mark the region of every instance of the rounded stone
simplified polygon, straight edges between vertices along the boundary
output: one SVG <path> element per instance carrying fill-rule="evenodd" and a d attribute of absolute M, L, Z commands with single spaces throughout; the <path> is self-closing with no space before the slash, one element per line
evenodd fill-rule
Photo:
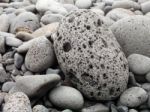
<path fill-rule="evenodd" d="M 41 38 L 36 41 L 32 45 L 29 49 L 26 55 L 25 60 L 25 65 L 27 69 L 33 72 L 40 72 L 52 66 L 54 63 L 55 58 L 51 42 L 46 38 L 44 37 L 42 38 Z"/>
<path fill-rule="evenodd" d="M 150 72 L 148 73 L 147 73 L 145 77 L 148 82 L 150 82 Z"/>
<path fill-rule="evenodd" d="M 127 59 L 128 59 L 129 67 L 130 71 L 137 75 L 144 75 L 150 71 L 150 58 L 146 56 L 139 54 L 133 54 L 129 55 Z"/>
<path fill-rule="evenodd" d="M 11 33 L 15 33 L 21 31 L 25 31 L 29 33 L 31 33 L 36 30 L 36 29 L 40 27 L 40 24 L 37 16 L 34 14 L 30 12 L 24 12 L 20 14 L 14 19 L 15 20 L 11 23 L 10 27 L 10 31 Z"/>
<path fill-rule="evenodd" d="M 49 112 L 49 111 L 45 106 L 41 105 L 37 105 L 35 106 L 34 106 L 32 110 L 34 110 L 31 112 Z"/>
<path fill-rule="evenodd" d="M 138 112 L 138 111 L 134 109 L 130 109 L 129 112 Z"/>
<path fill-rule="evenodd" d="M 54 39 L 54 47 L 57 58 L 60 66 L 62 70 L 65 74 L 69 79 L 73 85 L 79 89 L 85 96 L 91 99 L 102 100 L 107 100 L 114 99 L 120 95 L 126 88 L 127 83 L 129 74 L 127 60 L 125 56 L 111 31 L 107 28 L 108 26 L 105 17 L 100 16 L 93 12 L 89 10 L 79 10 L 69 14 L 68 16 L 61 21 L 57 32 Z"/>
<path fill-rule="evenodd" d="M 51 91 L 49 94 L 49 98 L 50 100 L 55 106 L 66 109 L 72 109 L 74 110 L 81 109 L 84 103 L 84 100 L 82 94 L 77 90 L 71 87 L 65 86 L 61 86 L 57 87 L 52 90 Z"/>
<path fill-rule="evenodd" d="M 9 82 L 5 82 L 2 87 L 2 91 L 5 92 L 10 92 L 8 91 L 16 85 L 16 83 L 12 81 L 7 81 Z"/>
<path fill-rule="evenodd" d="M 16 68 L 20 69 L 23 63 L 24 59 L 24 58 L 21 54 L 17 53 L 15 53 L 14 58 L 14 63 L 16 67 Z"/>
<path fill-rule="evenodd" d="M 143 89 L 139 87 L 134 87 L 130 88 L 123 92 L 123 93 L 120 97 L 120 102 L 121 104 L 126 106 L 129 107 L 135 107 L 139 106 L 145 102 L 147 101 L 148 97 L 148 96 L 147 92 Z"/>
<path fill-rule="evenodd" d="M 150 92 L 150 83 L 143 83 L 141 86 L 142 88 L 148 92 Z"/>
<path fill-rule="evenodd" d="M 141 4 L 141 9 L 143 13 L 145 13 L 150 12 L 150 1 L 148 1 Z"/>
<path fill-rule="evenodd" d="M 76 0 L 75 5 L 80 9 L 86 9 L 90 8 L 91 4 L 92 6 L 92 1 L 90 0 Z"/>
<path fill-rule="evenodd" d="M 24 93 L 20 92 L 16 92 L 16 93 L 9 95 L 7 101 L 5 103 L 3 108 L 3 112 L 32 112 L 32 111 L 29 99 Z"/>
<path fill-rule="evenodd" d="M 6 40 L 4 36 L 0 36 L 0 53 L 5 53 L 5 40 Z"/>
<path fill-rule="evenodd" d="M 132 16 L 124 18 L 120 20 L 115 23 L 110 27 L 116 38 L 120 44 L 123 49 L 124 53 L 128 56 L 133 53 L 141 54 L 146 56 L 150 56 L 150 49 L 149 51 L 150 45 L 150 27 L 150 19 L 147 17 L 139 15 L 135 15 L 137 16 Z"/>
<path fill-rule="evenodd" d="M 121 8 L 117 8 L 115 9 L 114 9 L 107 13 L 106 17 L 108 17 L 113 20 L 116 21 L 118 20 L 126 17 L 135 15 L 132 11 L 125 9 Z"/>

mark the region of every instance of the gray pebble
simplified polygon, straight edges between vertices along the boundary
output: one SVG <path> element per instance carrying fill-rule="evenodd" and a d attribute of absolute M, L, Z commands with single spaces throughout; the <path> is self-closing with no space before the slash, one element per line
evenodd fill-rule
<path fill-rule="evenodd" d="M 55 60 L 55 57 L 52 44 L 51 43 L 46 37 L 44 37 L 39 39 L 34 43 L 32 43 L 32 45 L 29 49 L 26 55 L 25 60 L 25 65 L 27 69 L 33 72 L 39 72 L 43 71 L 49 67 L 50 67 L 54 64 Z"/>
<path fill-rule="evenodd" d="M 148 1 L 141 4 L 141 9 L 144 14 L 150 12 L 150 1 Z"/>
<path fill-rule="evenodd" d="M 150 92 L 150 83 L 143 83 L 141 87 L 148 92 Z"/>
<path fill-rule="evenodd" d="M 9 21 L 9 16 L 5 14 L 1 14 L 3 15 L 0 15 L 0 19 L 1 23 L 0 27 L 0 31 L 5 32 L 7 32 L 9 28 L 9 24 L 10 26 Z"/>
<path fill-rule="evenodd" d="M 17 38 L 23 41 L 28 41 L 34 38 L 32 35 L 32 34 L 25 32 L 21 31 L 16 34 L 16 38 Z"/>
<path fill-rule="evenodd" d="M 76 110 L 81 109 L 84 103 L 84 100 L 82 94 L 77 90 L 71 87 L 65 86 L 61 86 L 57 87 L 50 91 L 49 96 L 50 101 L 55 105 L 55 106 L 60 107 L 64 109 L 71 109 Z"/>
<path fill-rule="evenodd" d="M 16 67 L 16 68 L 20 69 L 23 63 L 24 59 L 24 58 L 21 54 L 17 53 L 15 53 L 14 58 L 14 63 Z"/>
<path fill-rule="evenodd" d="M 7 73 L 6 72 L 2 65 L 0 63 L 0 83 L 3 83 L 10 79 L 10 75 Z"/>
<path fill-rule="evenodd" d="M 147 73 L 145 77 L 148 82 L 150 82 L 150 72 L 148 73 Z"/>
<path fill-rule="evenodd" d="M 12 81 L 7 81 L 9 82 L 5 82 L 2 86 L 2 91 L 5 92 L 10 92 L 8 91 L 12 88 L 16 85 L 16 83 Z"/>
<path fill-rule="evenodd" d="M 5 53 L 5 40 L 4 36 L 0 36 L 0 53 Z"/>
<path fill-rule="evenodd" d="M 92 6 L 92 1 L 90 0 L 76 0 L 75 5 L 80 9 L 86 9 L 90 8 L 91 4 Z"/>
<path fill-rule="evenodd" d="M 129 107 L 135 107 L 139 106 L 145 102 L 147 101 L 148 97 L 148 96 L 147 92 L 143 89 L 139 87 L 133 87 L 131 88 L 130 88 L 123 92 L 124 93 L 120 96 L 120 100 L 119 100 L 121 104 L 126 106 Z"/>
<path fill-rule="evenodd" d="M 35 105 L 32 110 L 34 110 L 31 112 L 49 112 L 49 111 L 45 106 L 41 105 Z"/>
<path fill-rule="evenodd" d="M 64 4 L 63 7 L 69 12 L 76 10 L 78 10 L 78 7 L 74 5 L 70 4 Z"/>
<path fill-rule="evenodd" d="M 130 109 L 129 112 L 138 112 L 138 111 L 134 109 Z"/>

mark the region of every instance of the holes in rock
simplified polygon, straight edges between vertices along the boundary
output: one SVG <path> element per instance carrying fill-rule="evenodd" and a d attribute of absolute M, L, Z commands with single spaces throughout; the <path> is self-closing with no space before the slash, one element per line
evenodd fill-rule
<path fill-rule="evenodd" d="M 108 77 L 105 72 L 103 75 L 103 79 L 107 79 Z"/>
<path fill-rule="evenodd" d="M 83 46 L 84 50 L 86 47 L 86 45 L 84 43 Z"/>
<path fill-rule="evenodd" d="M 100 26 L 102 25 L 101 20 L 99 18 L 97 21 L 97 25 Z"/>
<path fill-rule="evenodd" d="M 94 58 L 93 54 L 92 56 L 91 54 L 91 58 Z"/>
<path fill-rule="evenodd" d="M 89 30 L 90 30 L 91 27 L 88 25 L 86 26 L 85 24 L 86 29 Z"/>
<path fill-rule="evenodd" d="M 120 90 L 120 88 L 116 88 L 118 89 L 115 91 L 119 92 Z"/>
<path fill-rule="evenodd" d="M 107 43 L 103 38 L 102 41 L 104 45 L 105 49 L 106 48 L 108 47 Z"/>
<path fill-rule="evenodd" d="M 93 96 L 95 94 L 92 92 L 90 92 L 90 95 Z"/>
<path fill-rule="evenodd" d="M 89 41 L 88 43 L 90 47 L 92 46 L 93 42 L 94 41 Z"/>
<path fill-rule="evenodd" d="M 112 88 L 114 87 L 110 88 L 109 93 L 111 95 L 115 94 L 114 93 L 114 88 Z"/>
<path fill-rule="evenodd" d="M 93 65 L 90 64 L 89 67 L 91 69 L 93 69 Z"/>
<path fill-rule="evenodd" d="M 101 92 L 97 92 L 99 93 L 96 95 L 100 96 L 101 94 Z"/>
<path fill-rule="evenodd" d="M 75 18 L 73 17 L 72 17 L 68 19 L 68 22 L 71 23 L 73 22 Z"/>
<path fill-rule="evenodd" d="M 104 64 L 101 64 L 101 68 L 104 69 L 105 69 L 105 68 Z"/>
<path fill-rule="evenodd" d="M 58 38 L 58 40 L 59 42 L 62 38 L 60 35 Z"/>
<path fill-rule="evenodd" d="M 104 89 L 107 85 L 105 82 L 103 85 Z"/>
<path fill-rule="evenodd" d="M 67 42 L 63 44 L 63 49 L 65 52 L 69 52 L 71 50 L 71 46 L 69 42 Z"/>

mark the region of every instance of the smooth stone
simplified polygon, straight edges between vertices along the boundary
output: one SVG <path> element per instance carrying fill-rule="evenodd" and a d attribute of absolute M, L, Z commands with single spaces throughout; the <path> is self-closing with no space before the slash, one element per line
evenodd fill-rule
<path fill-rule="evenodd" d="M 36 6 L 32 4 L 33 5 L 31 5 L 24 7 L 25 10 L 31 12 L 35 13 L 36 11 Z"/>
<path fill-rule="evenodd" d="M 150 1 L 148 1 L 141 4 L 141 9 L 143 13 L 147 13 L 150 12 Z"/>
<path fill-rule="evenodd" d="M 0 35 L 0 53 L 5 53 L 5 37 Z"/>
<path fill-rule="evenodd" d="M 121 8 L 128 9 L 132 8 L 136 10 L 140 9 L 140 5 L 137 3 L 133 1 L 129 0 L 121 0 L 119 1 L 114 1 L 112 5 L 113 8 Z"/>
<path fill-rule="evenodd" d="M 6 72 L 3 66 L 0 64 L 0 83 L 3 83 L 9 80 L 10 78 L 9 74 L 7 73 Z"/>
<path fill-rule="evenodd" d="M 128 59 L 129 67 L 130 71 L 134 73 L 136 75 L 143 75 L 147 74 L 150 70 L 150 58 L 146 56 L 139 54 L 133 54 L 129 55 L 127 59 Z"/>
<path fill-rule="evenodd" d="M 149 50 L 150 46 L 149 41 L 150 43 L 150 31 L 149 33 L 150 27 L 150 19 L 147 17 L 139 15 L 135 15 L 137 16 L 132 16 L 124 18 L 116 22 L 110 27 L 115 36 L 117 40 L 121 46 L 123 50 L 127 57 L 128 56 L 134 53 L 141 54 L 149 57 L 150 56 L 150 52 Z"/>
<path fill-rule="evenodd" d="M 81 112 L 109 112 L 109 108 L 102 104 L 98 103 L 98 104 L 85 108 L 82 109 Z"/>
<path fill-rule="evenodd" d="M 16 68 L 20 69 L 24 61 L 24 58 L 21 54 L 15 53 L 14 58 L 14 63 L 16 67 Z"/>
<path fill-rule="evenodd" d="M 6 101 L 3 108 L 3 112 L 32 112 L 32 111 L 29 98 L 23 93 L 22 92 L 18 92 L 13 94 L 12 94 L 8 96 L 8 98 L 7 103 Z"/>
<path fill-rule="evenodd" d="M 62 108 L 66 109 L 70 109 L 77 110 L 82 108 L 84 103 L 84 100 L 82 95 L 79 91 L 74 88 L 67 86 L 60 86 L 58 87 L 57 87 L 50 91 L 49 96 L 50 101 L 56 106 Z"/>
<path fill-rule="evenodd" d="M 78 7 L 74 5 L 70 4 L 63 4 L 63 6 L 67 11 L 68 12 L 75 11 L 73 10 L 78 10 Z"/>
<path fill-rule="evenodd" d="M 61 112 L 73 112 L 73 111 L 69 109 L 66 109 Z"/>
<path fill-rule="evenodd" d="M 148 73 L 147 73 L 145 77 L 148 82 L 150 82 L 150 72 Z"/>
<path fill-rule="evenodd" d="M 10 0 L 1 0 L 0 2 L 7 3 L 9 3 Z"/>
<path fill-rule="evenodd" d="M 134 109 L 130 109 L 129 112 L 138 112 L 138 111 Z"/>
<path fill-rule="evenodd" d="M 31 49 L 30 47 L 26 55 L 25 60 L 25 65 L 27 69 L 33 72 L 40 72 L 45 70 L 53 65 L 55 61 L 55 57 L 52 44 L 46 37 L 42 37 L 44 38 L 41 38 L 34 43 L 32 43 Z"/>
<path fill-rule="evenodd" d="M 111 112 L 118 112 L 117 109 L 117 107 L 113 104 L 111 104 L 110 108 Z"/>
<path fill-rule="evenodd" d="M 138 1 L 139 4 L 150 1 L 148 0 L 138 0 Z"/>
<path fill-rule="evenodd" d="M 76 0 L 59 0 L 57 1 L 63 4 L 74 4 L 74 1 Z"/>
<path fill-rule="evenodd" d="M 120 8 L 116 8 L 112 10 L 106 14 L 106 17 L 108 17 L 113 20 L 116 21 L 120 20 L 120 19 L 130 16 L 134 16 L 135 14 L 131 11 L 126 9 Z"/>
<path fill-rule="evenodd" d="M 55 69 L 49 68 L 46 70 L 46 74 L 58 74 L 60 71 L 60 69 Z"/>
<path fill-rule="evenodd" d="M 150 83 L 143 83 L 141 87 L 148 92 L 150 92 Z"/>
<path fill-rule="evenodd" d="M 143 15 L 142 11 L 138 10 L 134 11 L 135 15 Z"/>
<path fill-rule="evenodd" d="M 35 105 L 32 110 L 34 110 L 31 112 L 49 112 L 49 111 L 45 106 L 41 105 Z"/>
<path fill-rule="evenodd" d="M 43 16 L 42 15 L 41 22 L 46 25 L 49 24 L 57 22 L 58 22 L 64 17 L 60 14 L 47 14 Z"/>
<path fill-rule="evenodd" d="M 133 87 L 131 88 L 130 88 L 123 92 L 123 94 L 121 95 L 119 100 L 122 105 L 129 107 L 135 107 L 139 106 L 145 102 L 147 101 L 148 97 L 148 96 L 147 92 L 143 89 L 139 87 Z"/>
<path fill-rule="evenodd" d="M 31 33 L 40 27 L 40 24 L 38 18 L 34 13 L 28 12 L 24 12 L 20 14 L 14 19 L 14 20 L 11 24 L 10 28 L 10 32 L 12 33 L 16 33 L 20 31 L 24 31 L 30 33 Z"/>
<path fill-rule="evenodd" d="M 5 32 L 7 32 L 9 28 L 9 24 L 10 26 L 9 21 L 9 16 L 5 14 L 1 14 L 3 15 L 0 15 L 0 19 L 1 23 L 0 27 L 0 31 Z"/>
<path fill-rule="evenodd" d="M 21 31 L 16 34 L 16 38 L 17 38 L 23 41 L 28 41 L 34 38 L 32 35 L 32 34 L 25 32 Z"/>
<path fill-rule="evenodd" d="M 150 110 L 148 109 L 144 110 L 139 111 L 141 112 L 150 112 Z"/>
<path fill-rule="evenodd" d="M 30 97 L 34 97 L 38 96 L 39 97 L 41 96 L 57 85 L 60 81 L 61 80 L 59 75 L 55 74 L 51 74 L 49 75 L 37 75 L 23 76 L 17 77 L 15 78 L 16 84 L 16 85 L 13 91 L 10 92 L 12 93 L 18 91 L 24 92 L 26 94 Z"/>
<path fill-rule="evenodd" d="M 48 34 L 52 34 L 52 33 L 56 32 L 57 28 L 58 28 L 59 24 L 58 22 L 50 24 L 49 24 L 42 27 L 38 29 L 34 32 L 33 31 L 32 36 L 37 37 L 44 36 Z"/>
<path fill-rule="evenodd" d="M 5 92 L 10 92 L 8 91 L 12 88 L 16 85 L 16 83 L 12 81 L 7 81 L 9 82 L 5 82 L 2 86 L 2 91 Z"/>
<path fill-rule="evenodd" d="M 129 76 L 128 86 L 132 87 L 136 86 L 140 87 L 141 85 L 137 83 L 137 82 L 133 73 L 131 72 L 130 71 Z"/>
<path fill-rule="evenodd" d="M 24 74 L 24 76 L 31 75 L 35 75 L 30 71 L 26 71 Z"/>
<path fill-rule="evenodd" d="M 117 98 L 126 88 L 128 80 L 129 74 L 127 60 L 124 54 L 121 50 L 119 45 L 111 31 L 108 28 L 108 22 L 106 18 L 95 13 L 89 10 L 79 10 L 70 13 L 67 17 L 61 20 L 59 27 L 53 38 L 54 44 L 54 48 L 57 59 L 62 71 L 68 79 L 68 82 L 70 82 L 88 98 L 96 100 L 111 100 Z"/>
<path fill-rule="evenodd" d="M 0 32 L 0 37 L 4 37 L 5 39 L 6 45 L 14 47 L 17 47 L 21 45 L 22 43 L 22 41 L 14 37 L 16 36 L 10 33 L 2 32 Z"/>
<path fill-rule="evenodd" d="M 86 9 L 90 8 L 91 4 L 92 6 L 92 1 L 90 0 L 76 0 L 75 5 L 80 9 Z"/>

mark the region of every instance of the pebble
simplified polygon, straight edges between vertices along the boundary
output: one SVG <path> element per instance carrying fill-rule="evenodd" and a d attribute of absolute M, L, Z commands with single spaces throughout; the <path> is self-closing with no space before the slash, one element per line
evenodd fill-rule
<path fill-rule="evenodd" d="M 70 4 L 64 4 L 63 6 L 67 11 L 68 12 L 75 11 L 73 10 L 78 10 L 78 7 L 74 5 Z"/>
<path fill-rule="evenodd" d="M 150 44 L 149 46 L 150 38 L 150 31 L 149 33 L 150 27 L 150 23 L 149 18 L 144 16 L 138 15 L 134 16 L 132 16 L 124 18 L 120 20 L 115 23 L 110 27 L 116 38 L 121 46 L 123 50 L 126 55 L 127 56 L 128 56 L 133 53 L 142 54 L 146 56 L 150 56 L 150 52 L 149 50 Z"/>
<path fill-rule="evenodd" d="M 105 16 L 104 15 L 104 11 L 100 9 L 95 8 L 91 8 L 93 9 L 89 9 L 92 11 L 99 15 Z"/>
<path fill-rule="evenodd" d="M 120 20 L 121 19 L 126 17 L 136 15 L 131 11 L 126 9 L 120 8 L 116 8 L 112 10 L 107 13 L 106 17 L 108 17 L 113 20 L 116 21 Z"/>
<path fill-rule="evenodd" d="M 34 32 L 32 34 L 33 37 L 37 37 L 44 36 L 48 34 L 52 34 L 52 33 L 56 32 L 57 28 L 58 28 L 59 24 L 58 22 L 54 22 L 54 23 L 49 24 L 42 27 L 38 29 Z"/>
<path fill-rule="evenodd" d="M 58 0 L 60 3 L 65 4 L 74 4 L 74 0 Z"/>
<path fill-rule="evenodd" d="M 47 14 L 43 16 L 42 15 L 41 22 L 46 25 L 49 24 L 56 22 L 58 22 L 64 17 L 60 14 Z"/>
<path fill-rule="evenodd" d="M 0 35 L 0 53 L 5 53 L 5 37 Z"/>
<path fill-rule="evenodd" d="M 0 65 L 0 83 L 3 83 L 10 79 L 10 77 L 8 73 L 7 74 L 3 66 L 2 65 L 1 63 Z"/>
<path fill-rule="evenodd" d="M 0 31 L 5 32 L 7 32 L 9 28 L 10 23 L 9 25 L 9 19 L 8 15 L 4 14 L 2 14 L 1 16 L 0 14 L 0 19 L 1 23 L 0 27 Z"/>
<path fill-rule="evenodd" d="M 66 109 L 61 112 L 73 112 L 73 111 L 69 109 Z"/>
<path fill-rule="evenodd" d="M 19 14 L 14 20 L 11 24 L 10 28 L 10 32 L 12 33 L 16 33 L 20 31 L 24 31 L 30 33 L 31 33 L 40 27 L 40 24 L 37 16 L 34 14 L 30 12 L 24 12 L 20 14 Z"/>
<path fill-rule="evenodd" d="M 85 108 L 82 109 L 81 112 L 109 112 L 109 108 L 102 104 L 98 103 L 98 104 Z"/>
<path fill-rule="evenodd" d="M 150 1 L 148 1 L 141 4 L 141 9 L 143 13 L 147 13 L 150 12 Z"/>
<path fill-rule="evenodd" d="M 124 106 L 118 106 L 117 108 L 118 112 L 128 112 L 128 107 Z"/>
<path fill-rule="evenodd" d="M 14 87 L 11 91 L 10 89 L 10 93 L 13 93 L 17 91 L 23 92 L 29 96 L 30 97 L 37 97 L 37 96 L 39 97 L 44 94 L 51 89 L 57 85 L 60 81 L 60 76 L 56 74 L 51 74 L 49 75 L 37 75 L 23 76 L 17 77 L 15 78 L 16 84 L 15 89 Z"/>
<path fill-rule="evenodd" d="M 120 96 L 120 100 L 119 100 L 121 104 L 126 106 L 129 107 L 135 107 L 139 106 L 145 102 L 147 101 L 148 97 L 148 96 L 147 92 L 143 89 L 139 87 L 133 87 L 131 88 L 130 88 L 124 91 L 122 95 Z"/>
<path fill-rule="evenodd" d="M 22 55 L 18 53 L 15 53 L 14 58 L 14 63 L 16 67 L 16 68 L 20 69 L 23 63 L 24 59 Z"/>
<path fill-rule="evenodd" d="M 90 8 L 91 4 L 92 6 L 92 1 L 90 0 L 76 0 L 75 5 L 80 9 L 86 9 Z"/>
<path fill-rule="evenodd" d="M 141 87 L 148 92 L 150 91 L 150 83 L 143 83 Z"/>
<path fill-rule="evenodd" d="M 33 111 L 31 112 L 49 112 L 49 111 L 45 106 L 41 105 L 37 105 L 33 107 Z"/>
<path fill-rule="evenodd" d="M 5 92 L 10 92 L 8 91 L 12 88 L 16 85 L 16 83 L 12 81 L 7 81 L 9 82 L 5 82 L 2 86 L 2 91 Z"/>
<path fill-rule="evenodd" d="M 8 99 L 5 103 L 3 108 L 3 112 L 32 112 L 32 111 L 29 99 L 24 93 L 20 92 L 17 92 L 8 96 Z"/>
<path fill-rule="evenodd" d="M 31 49 L 30 47 L 26 55 L 25 60 L 25 65 L 27 69 L 33 72 L 41 72 L 48 68 L 49 67 L 50 67 L 54 64 L 55 58 L 52 45 L 50 41 L 45 37 L 39 39 L 34 43 L 32 43 Z"/>
<path fill-rule="evenodd" d="M 148 82 L 150 82 L 150 72 L 148 73 L 147 73 L 145 77 Z"/>
<path fill-rule="evenodd" d="M 79 89 L 85 96 L 91 99 L 102 100 L 110 100 L 115 98 L 119 96 L 126 88 L 127 83 L 129 74 L 128 69 L 127 60 L 124 55 L 120 48 L 120 47 L 112 33 L 107 27 L 108 27 L 105 17 L 102 17 L 89 10 L 80 10 L 71 13 L 65 18 L 61 21 L 57 32 L 56 33 L 56 37 L 52 40 L 54 40 L 54 47 L 58 62 L 59 62 L 61 69 L 69 79 L 73 85 Z M 86 23 L 84 18 L 88 18 L 87 19 Z M 78 18 L 77 15 L 81 15 Z"/>
<path fill-rule="evenodd" d="M 134 109 L 130 109 L 129 112 L 138 112 L 138 111 Z"/>
<path fill-rule="evenodd" d="M 49 68 L 46 70 L 46 74 L 59 74 L 60 70 L 61 69 L 55 69 Z"/>
<path fill-rule="evenodd" d="M 112 7 L 115 8 L 123 8 L 128 9 L 132 8 L 136 10 L 140 9 L 140 5 L 137 3 L 133 1 L 129 0 L 121 0 L 113 2 Z"/>
<path fill-rule="evenodd" d="M 22 41 L 14 37 L 16 36 L 10 33 L 2 32 L 0 32 L 0 37 L 4 38 L 3 37 L 5 38 L 6 45 L 14 47 L 17 47 L 21 45 L 22 43 Z"/>
<path fill-rule="evenodd" d="M 129 55 L 127 59 L 128 59 L 129 67 L 130 71 L 134 73 L 135 74 L 139 75 L 143 75 L 147 74 L 150 70 L 150 58 L 146 56 L 139 54 L 132 54 L 130 55 Z"/>
<path fill-rule="evenodd" d="M 77 90 L 71 87 L 65 86 L 61 86 L 57 87 L 50 91 L 49 96 L 50 101 L 56 106 L 64 109 L 71 109 L 76 110 L 81 109 L 84 103 L 84 100 L 82 94 Z"/>
<path fill-rule="evenodd" d="M 28 41 L 34 38 L 32 35 L 32 34 L 22 31 L 21 31 L 16 34 L 16 38 L 17 38 L 23 41 Z"/>

